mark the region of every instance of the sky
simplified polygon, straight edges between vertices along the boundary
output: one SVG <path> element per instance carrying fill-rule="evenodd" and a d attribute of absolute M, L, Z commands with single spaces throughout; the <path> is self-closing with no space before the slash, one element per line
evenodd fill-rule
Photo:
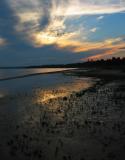
<path fill-rule="evenodd" d="M 11 66 L 34 65 L 57 64 L 61 64 L 81 62 L 91 59 L 95 60 L 104 58 L 105 59 L 113 57 L 125 57 L 125 0 L 58 0 L 0 0 L 0 66 Z"/>

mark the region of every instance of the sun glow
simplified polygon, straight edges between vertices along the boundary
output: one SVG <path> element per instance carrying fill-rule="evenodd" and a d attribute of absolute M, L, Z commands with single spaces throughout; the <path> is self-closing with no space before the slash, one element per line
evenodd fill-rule
<path fill-rule="evenodd" d="M 53 89 L 43 90 L 37 90 L 36 93 L 36 103 L 41 104 L 45 104 L 49 105 L 47 104 L 51 103 L 50 101 L 54 99 L 66 97 L 71 95 L 72 92 L 77 92 L 81 90 L 86 89 L 92 86 L 94 82 L 93 83 L 86 78 L 85 80 L 85 77 L 82 81 L 82 79 L 78 79 L 75 81 L 68 84 L 62 84 L 61 86 L 57 86 Z"/>

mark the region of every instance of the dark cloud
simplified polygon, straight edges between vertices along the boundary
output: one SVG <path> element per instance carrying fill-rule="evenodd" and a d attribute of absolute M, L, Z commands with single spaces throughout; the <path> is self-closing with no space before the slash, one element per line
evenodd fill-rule
<path fill-rule="evenodd" d="M 0 66 L 11 66 L 32 65 L 36 65 L 53 64 L 61 64 L 72 63 L 79 62 L 81 58 L 86 57 L 87 55 L 87 53 L 75 54 L 66 50 L 59 50 L 54 47 L 56 46 L 47 46 L 40 48 L 38 48 L 36 49 L 29 46 L 23 45 L 23 47 L 20 45 L 19 45 L 12 48 L 7 48 L 5 53 L 5 50 L 0 49 Z"/>

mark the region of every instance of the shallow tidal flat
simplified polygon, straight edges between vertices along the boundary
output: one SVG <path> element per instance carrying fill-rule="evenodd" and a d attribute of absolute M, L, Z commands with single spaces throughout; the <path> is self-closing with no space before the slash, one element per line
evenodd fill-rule
<path fill-rule="evenodd" d="M 101 81 L 96 81 L 93 79 L 86 81 L 80 77 L 77 81 L 63 85 L 59 83 L 56 87 L 46 88 L 39 88 L 35 89 L 30 93 L 23 93 L 10 96 L 1 97 L 0 102 L 0 153 L 3 160 L 6 158 L 9 160 L 23 160 L 27 159 L 58 160 L 122 160 L 125 152 L 125 82 L 117 80 L 112 82 L 104 83 Z"/>

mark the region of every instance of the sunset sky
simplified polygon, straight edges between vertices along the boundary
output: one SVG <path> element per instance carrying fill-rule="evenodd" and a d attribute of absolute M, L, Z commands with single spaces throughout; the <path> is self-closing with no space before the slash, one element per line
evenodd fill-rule
<path fill-rule="evenodd" d="M 11 66 L 49 64 L 70 63 L 86 61 L 88 59 L 92 59 L 109 58 L 114 56 L 121 57 L 125 56 L 125 0 L 58 0 L 0 0 L 0 66 Z"/>

